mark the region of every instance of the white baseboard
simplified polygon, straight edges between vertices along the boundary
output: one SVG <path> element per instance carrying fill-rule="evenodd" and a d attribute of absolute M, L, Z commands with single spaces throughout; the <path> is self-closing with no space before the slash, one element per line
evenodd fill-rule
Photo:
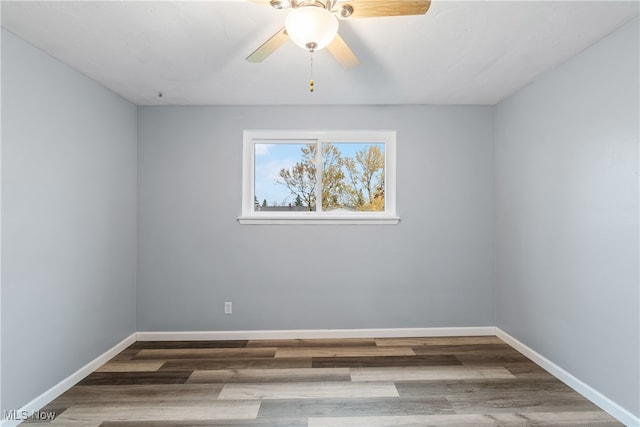
<path fill-rule="evenodd" d="M 88 363 L 60 382 L 16 411 L 16 414 L 26 414 L 31 415 L 42 408 L 83 379 L 109 360 L 125 349 L 136 341 L 136 334 L 134 333 L 129 336 L 104 353 Z M 3 427 L 16 426 L 24 420 L 2 420 L 0 424 Z"/>
<path fill-rule="evenodd" d="M 474 336 L 495 335 L 495 327 L 453 327 L 431 328 L 400 328 L 378 329 L 328 329 L 306 330 L 259 330 L 237 331 L 210 331 L 194 332 L 188 331 L 166 332 L 137 332 L 137 341 L 178 341 L 201 340 L 237 340 L 260 339 L 309 339 L 320 338 L 324 339 L 339 338 L 358 338 L 419 337 L 458 336 Z"/>
<path fill-rule="evenodd" d="M 539 365 L 557 378 L 627 426 L 632 427 L 640 427 L 640 419 L 593 388 L 577 378 L 532 349 L 497 327 L 495 329 L 495 335 Z"/>

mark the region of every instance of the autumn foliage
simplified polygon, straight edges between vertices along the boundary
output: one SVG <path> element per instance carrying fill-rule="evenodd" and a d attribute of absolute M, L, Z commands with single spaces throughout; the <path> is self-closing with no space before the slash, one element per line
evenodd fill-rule
<path fill-rule="evenodd" d="M 316 210 L 318 179 L 319 172 L 321 177 L 322 211 L 341 209 L 356 211 L 385 211 L 385 159 L 384 154 L 378 145 L 372 144 L 356 152 L 354 157 L 343 156 L 341 152 L 337 146 L 329 143 L 323 143 L 320 159 L 321 167 L 320 172 L 316 166 L 318 159 L 318 144 L 307 144 L 301 148 L 301 160 L 288 169 L 281 168 L 277 182 L 287 187 L 295 199 L 296 206 L 302 206 L 311 211 Z"/>

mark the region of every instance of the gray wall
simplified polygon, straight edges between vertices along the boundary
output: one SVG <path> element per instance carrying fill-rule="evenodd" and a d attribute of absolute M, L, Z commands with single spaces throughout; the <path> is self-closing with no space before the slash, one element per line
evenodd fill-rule
<path fill-rule="evenodd" d="M 639 371 L 639 326 L 638 219 L 639 69 L 638 18 L 500 104 L 496 110 L 496 215 L 497 270 L 496 309 L 498 326 L 555 363 L 636 415 L 640 414 Z"/>
<path fill-rule="evenodd" d="M 494 325 L 493 134 L 493 111 L 492 107 L 345 106 L 335 107 L 145 107 L 139 109 L 139 225 L 137 330 L 141 331 L 289 329 L 306 328 L 372 328 Z M 241 225 L 235 220 L 241 214 L 242 133 L 243 129 L 397 129 L 397 207 L 402 220 L 399 225 L 381 226 Z M 223 301 L 234 302 L 234 315 L 223 315 Z"/>
<path fill-rule="evenodd" d="M 136 205 L 136 107 L 82 75 L 3 30 L 2 35 L 2 331 L 2 410 L 18 409 L 135 331 Z"/>

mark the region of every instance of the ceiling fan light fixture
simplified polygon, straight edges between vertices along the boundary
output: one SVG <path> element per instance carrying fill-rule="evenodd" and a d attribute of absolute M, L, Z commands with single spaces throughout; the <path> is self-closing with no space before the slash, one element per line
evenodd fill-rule
<path fill-rule="evenodd" d="M 289 0 L 270 0 L 270 5 L 274 8 L 280 10 L 280 9 L 289 8 L 291 5 Z"/>
<path fill-rule="evenodd" d="M 324 8 L 316 6 L 299 7 L 290 11 L 285 21 L 285 25 L 286 31 L 292 41 L 297 45 L 308 50 L 317 50 L 326 47 L 335 37 L 338 31 L 339 24 L 336 16 Z"/>
<path fill-rule="evenodd" d="M 348 18 L 352 15 L 354 10 L 352 6 L 347 4 L 348 5 L 343 5 L 340 9 L 340 16 L 343 18 Z"/>

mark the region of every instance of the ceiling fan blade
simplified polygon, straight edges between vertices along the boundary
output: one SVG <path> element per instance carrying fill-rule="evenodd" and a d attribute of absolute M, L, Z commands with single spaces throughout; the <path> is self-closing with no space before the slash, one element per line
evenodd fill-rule
<path fill-rule="evenodd" d="M 345 42 L 339 34 L 337 34 L 331 43 L 327 47 L 327 49 L 332 55 L 343 67 L 348 68 L 353 68 L 359 65 L 360 63 L 358 59 Z"/>
<path fill-rule="evenodd" d="M 276 33 L 252 53 L 245 59 L 250 62 L 258 63 L 263 61 L 276 50 L 286 42 L 289 38 L 284 27 Z"/>
<path fill-rule="evenodd" d="M 355 18 L 378 17 L 390 16 L 421 15 L 426 14 L 431 4 L 431 0 L 347 0 L 338 3 L 334 9 L 339 11 L 341 16 L 345 18 Z"/>

